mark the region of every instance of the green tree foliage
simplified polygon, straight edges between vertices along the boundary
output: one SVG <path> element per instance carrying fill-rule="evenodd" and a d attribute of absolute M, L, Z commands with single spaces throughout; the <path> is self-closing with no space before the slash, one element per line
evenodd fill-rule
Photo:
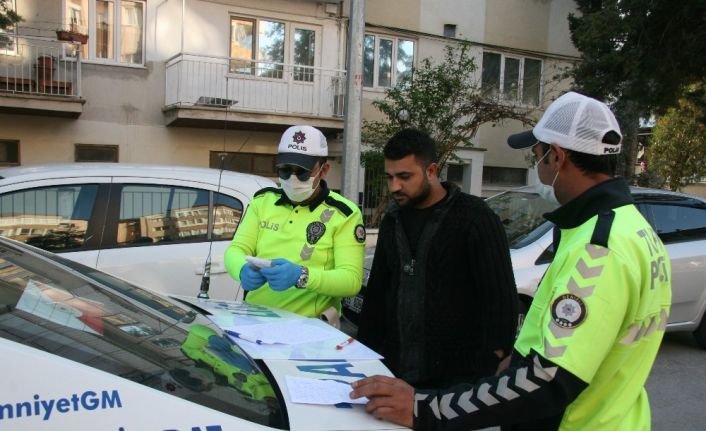
<path fill-rule="evenodd" d="M 21 21 L 22 19 L 16 12 L 12 6 L 11 2 L 8 0 L 0 0 L 0 29 L 4 30 L 12 26 L 16 23 Z"/>
<path fill-rule="evenodd" d="M 702 81 L 706 75 L 706 56 L 702 55 L 706 50 L 706 0 L 575 0 L 581 15 L 569 15 L 569 26 L 574 44 L 581 53 L 582 60 L 573 70 L 572 74 L 579 91 L 602 100 L 615 101 L 614 107 L 624 135 L 624 148 L 623 175 L 631 178 L 636 156 L 637 130 L 639 118 L 652 113 L 661 113 L 674 105 L 685 87 L 692 83 Z"/>
<path fill-rule="evenodd" d="M 663 116 L 658 119 L 653 131 L 648 150 L 648 172 L 652 172 L 666 181 L 666 185 L 672 190 L 680 190 L 685 186 L 694 182 L 706 175 L 706 93 L 704 84 L 691 86 L 678 101 L 678 106 L 670 109 Z"/>
<path fill-rule="evenodd" d="M 706 52 L 706 0 L 576 0 L 581 16 L 570 15 L 569 22 L 573 42 L 583 55 L 574 72 L 574 78 L 580 87 L 603 99 L 626 98 L 634 102 L 641 114 L 655 112 L 660 113 L 675 104 L 685 86 L 703 79 L 706 74 L 706 56 L 699 54 Z"/>
<path fill-rule="evenodd" d="M 389 138 L 395 133 L 405 127 L 414 127 L 428 132 L 436 141 L 441 167 L 447 162 L 457 148 L 470 147 L 479 128 L 486 123 L 496 124 L 508 119 L 518 120 L 527 126 L 534 121 L 530 115 L 533 110 L 523 106 L 517 105 L 486 95 L 475 76 L 476 66 L 470 50 L 470 43 L 464 42 L 457 45 L 447 46 L 442 61 L 437 64 L 428 58 L 421 61 L 418 67 L 414 68 L 398 80 L 397 86 L 386 89 L 384 98 L 372 103 L 383 115 L 383 119 L 364 122 L 363 140 L 373 146 L 373 152 L 379 152 Z M 380 163 L 381 157 L 363 157 L 363 163 L 376 160 Z"/>

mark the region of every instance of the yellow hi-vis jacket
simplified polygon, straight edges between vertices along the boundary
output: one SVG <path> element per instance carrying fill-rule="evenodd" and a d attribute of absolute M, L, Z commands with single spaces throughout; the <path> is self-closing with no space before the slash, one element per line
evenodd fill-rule
<path fill-rule="evenodd" d="M 322 180 L 320 194 L 310 203 L 304 206 L 292 204 L 280 188 L 268 188 L 258 191 L 249 205 L 229 247 L 225 253 L 225 266 L 231 276 L 239 281 L 242 266 L 246 263 L 245 256 L 254 256 L 265 259 L 283 258 L 309 269 L 309 277 L 306 286 L 300 289 L 293 287 L 283 291 L 273 291 L 268 284 L 247 293 L 246 302 L 254 304 L 271 306 L 311 317 L 317 317 L 331 305 L 341 312 L 341 297 L 352 296 L 358 293 L 361 287 L 365 239 L 365 232 L 360 211 L 353 203 L 327 188 L 326 183 Z"/>

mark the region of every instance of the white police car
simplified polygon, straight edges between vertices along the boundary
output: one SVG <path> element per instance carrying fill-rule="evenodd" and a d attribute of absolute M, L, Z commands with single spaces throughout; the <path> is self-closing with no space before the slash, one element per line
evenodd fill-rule
<path fill-rule="evenodd" d="M 265 359 L 253 360 L 242 345 L 225 336 L 205 310 L 217 310 L 250 319 L 260 313 L 275 315 L 279 310 L 258 308 L 252 311 L 240 303 L 168 298 L 142 289 L 107 274 L 22 243 L 0 237 L 0 355 L 2 362 L 0 393 L 0 430 L 200 431 L 253 430 L 366 430 L 399 429 L 396 425 L 376 419 L 364 412 L 364 406 L 347 404 L 329 405 L 296 404 L 291 401 L 285 375 L 351 382 L 367 375 L 390 373 L 379 360 Z"/>
<path fill-rule="evenodd" d="M 261 188 L 275 186 L 274 182 L 266 178 L 229 171 L 189 167 L 125 164 L 82 163 L 15 167 L 0 170 L 0 235 L 40 247 L 89 266 L 100 269 L 140 285 L 166 293 L 190 295 L 199 290 L 207 258 L 211 256 L 210 279 L 210 297 L 220 299 L 235 299 L 237 285 L 226 272 L 223 262 L 223 255 L 253 194 Z"/>

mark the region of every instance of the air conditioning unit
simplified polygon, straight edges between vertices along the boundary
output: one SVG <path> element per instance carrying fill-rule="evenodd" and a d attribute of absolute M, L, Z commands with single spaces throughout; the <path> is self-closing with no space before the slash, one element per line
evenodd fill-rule
<path fill-rule="evenodd" d="M 198 106 L 217 107 L 224 108 L 235 105 L 239 101 L 229 99 L 216 97 L 206 96 L 202 96 L 198 98 L 194 106 Z"/>

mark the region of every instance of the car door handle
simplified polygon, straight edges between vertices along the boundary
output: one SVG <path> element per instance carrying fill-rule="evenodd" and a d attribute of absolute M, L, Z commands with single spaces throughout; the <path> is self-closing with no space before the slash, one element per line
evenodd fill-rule
<path fill-rule="evenodd" d="M 210 275 L 219 274 L 223 274 L 227 272 L 223 264 L 212 264 L 210 273 L 212 274 Z M 203 275 L 204 273 L 204 267 L 199 267 L 195 269 L 195 274 L 198 275 Z"/>

